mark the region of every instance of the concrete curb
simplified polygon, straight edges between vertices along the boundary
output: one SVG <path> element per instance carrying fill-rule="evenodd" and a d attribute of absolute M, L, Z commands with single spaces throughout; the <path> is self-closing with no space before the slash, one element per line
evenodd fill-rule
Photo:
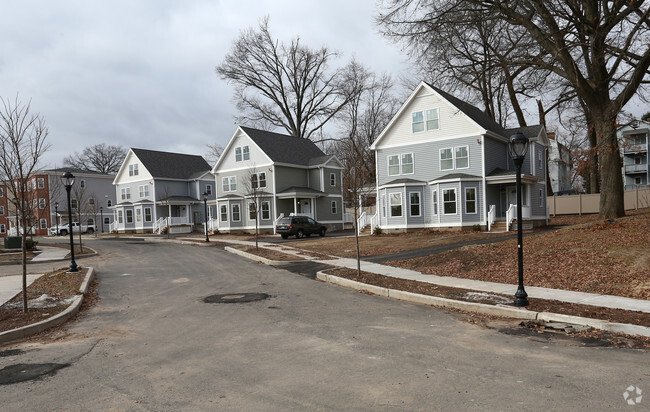
<path fill-rule="evenodd" d="M 235 254 L 239 255 L 258 262 L 263 263 L 270 266 L 279 266 L 291 264 L 295 263 L 304 262 L 304 259 L 298 260 L 282 261 L 272 260 L 249 253 L 229 246 L 226 246 L 224 249 L 229 252 Z"/>
<path fill-rule="evenodd" d="M 423 304 L 436 307 L 459 309 L 479 313 L 515 319 L 534 320 L 541 320 L 551 322 L 561 322 L 587 326 L 605 331 L 650 337 L 650 327 L 630 324 L 615 323 L 597 319 L 545 312 L 535 312 L 524 309 L 455 300 L 374 286 L 328 274 L 321 271 L 315 276 L 321 281 L 352 289 L 377 295 L 414 303 Z"/>
<path fill-rule="evenodd" d="M 27 337 L 41 332 L 52 327 L 62 324 L 78 313 L 79 310 L 83 302 L 84 295 L 88 290 L 90 284 L 94 278 L 94 268 L 89 267 L 85 278 L 80 288 L 81 295 L 77 295 L 77 296 L 67 309 L 60 313 L 37 323 L 18 328 L 0 333 L 0 344 L 2 344 Z"/>

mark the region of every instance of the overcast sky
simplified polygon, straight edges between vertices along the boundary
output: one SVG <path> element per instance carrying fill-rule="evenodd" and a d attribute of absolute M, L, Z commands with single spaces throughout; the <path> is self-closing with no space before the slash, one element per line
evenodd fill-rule
<path fill-rule="evenodd" d="M 48 141 L 52 146 L 42 166 L 49 167 L 60 166 L 66 154 L 92 144 L 101 143 L 204 155 L 208 143 L 226 144 L 236 128 L 233 118 L 232 88 L 215 75 L 215 66 L 220 64 L 241 30 L 257 25 L 260 18 L 269 14 L 271 33 L 282 41 L 287 41 L 299 34 L 303 43 L 313 48 L 325 45 L 344 54 L 333 66 L 341 66 L 354 56 L 375 72 L 387 72 L 396 76 L 406 69 L 405 59 L 397 47 L 380 36 L 371 21 L 377 9 L 373 0 L 331 0 L 327 1 L 293 0 L 252 1 L 178 0 L 56 0 L 3 0 L 0 16 L 0 97 L 13 99 L 18 94 L 21 101 L 31 100 L 32 111 L 44 115 L 49 131 Z"/>

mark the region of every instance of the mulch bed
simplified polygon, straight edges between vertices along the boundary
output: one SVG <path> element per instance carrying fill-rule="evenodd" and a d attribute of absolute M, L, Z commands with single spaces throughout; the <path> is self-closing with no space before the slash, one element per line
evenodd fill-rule
<path fill-rule="evenodd" d="M 28 300 L 36 299 L 44 294 L 63 300 L 71 297 L 80 294 L 79 289 L 89 269 L 80 267 L 80 271 L 75 273 L 66 273 L 67 269 L 63 269 L 43 275 L 27 287 L 27 296 Z M 22 292 L 0 307 L 0 332 L 10 330 L 35 323 L 46 319 L 64 311 L 70 304 L 60 304 L 54 307 L 40 308 L 28 308 L 28 313 L 23 313 L 22 306 Z M 19 302 L 18 308 L 9 308 L 9 306 Z"/>
<path fill-rule="evenodd" d="M 429 283 L 390 277 L 362 271 L 360 277 L 356 270 L 344 268 L 328 271 L 329 274 L 369 284 L 387 288 L 463 301 L 490 304 L 503 304 L 512 306 L 513 296 L 509 296 L 495 293 L 476 294 L 476 291 L 430 284 Z M 604 320 L 619 323 L 635 324 L 650 327 L 650 313 L 631 311 L 619 309 L 607 308 L 563 302 L 554 300 L 534 299 L 529 299 L 530 305 L 525 308 L 536 312 L 549 312 Z"/>
<path fill-rule="evenodd" d="M 239 250 L 259 256 L 270 260 L 281 261 L 287 261 L 304 260 L 301 257 L 284 253 L 277 251 L 264 248 L 256 248 L 253 246 L 238 245 L 238 246 L 233 247 Z"/>

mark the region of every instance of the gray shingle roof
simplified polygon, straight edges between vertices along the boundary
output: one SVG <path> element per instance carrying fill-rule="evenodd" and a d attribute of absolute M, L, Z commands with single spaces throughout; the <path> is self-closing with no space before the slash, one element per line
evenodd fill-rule
<path fill-rule="evenodd" d="M 505 137 L 509 137 L 506 130 L 483 111 L 469 103 L 455 97 L 445 92 L 440 89 L 429 84 L 429 86 L 464 113 L 482 127 L 497 134 Z"/>
<path fill-rule="evenodd" d="M 382 186 L 399 184 L 403 184 L 408 185 L 408 184 L 421 185 L 426 184 L 426 182 L 418 180 L 407 178 L 399 178 L 386 183 Z"/>
<path fill-rule="evenodd" d="M 443 180 L 462 179 L 478 179 L 482 178 L 480 176 L 463 173 L 452 173 L 443 176 L 436 179 L 434 180 Z"/>
<path fill-rule="evenodd" d="M 531 126 L 512 128 L 506 129 L 506 134 L 505 136 L 509 138 L 513 135 L 519 132 L 523 133 L 527 138 L 534 138 L 538 136 L 542 129 L 542 125 L 535 125 Z"/>
<path fill-rule="evenodd" d="M 240 126 L 243 131 L 270 157 L 273 162 L 280 163 L 293 164 L 303 166 L 310 166 L 311 159 L 324 157 L 325 153 L 312 142 L 308 139 L 302 138 Z"/>
<path fill-rule="evenodd" d="M 142 163 L 142 164 L 154 178 L 189 179 L 195 178 L 204 173 L 209 172 L 211 168 L 204 158 L 200 156 L 142 149 L 130 148 L 133 152 Z"/>

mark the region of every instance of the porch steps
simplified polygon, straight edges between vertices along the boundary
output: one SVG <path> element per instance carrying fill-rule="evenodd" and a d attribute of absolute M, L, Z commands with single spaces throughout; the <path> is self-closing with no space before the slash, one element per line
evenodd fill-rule
<path fill-rule="evenodd" d="M 495 221 L 491 226 L 491 228 L 490 232 L 497 233 L 505 232 L 507 231 L 506 222 L 504 221 Z M 512 222 L 516 222 L 516 220 Z"/>

